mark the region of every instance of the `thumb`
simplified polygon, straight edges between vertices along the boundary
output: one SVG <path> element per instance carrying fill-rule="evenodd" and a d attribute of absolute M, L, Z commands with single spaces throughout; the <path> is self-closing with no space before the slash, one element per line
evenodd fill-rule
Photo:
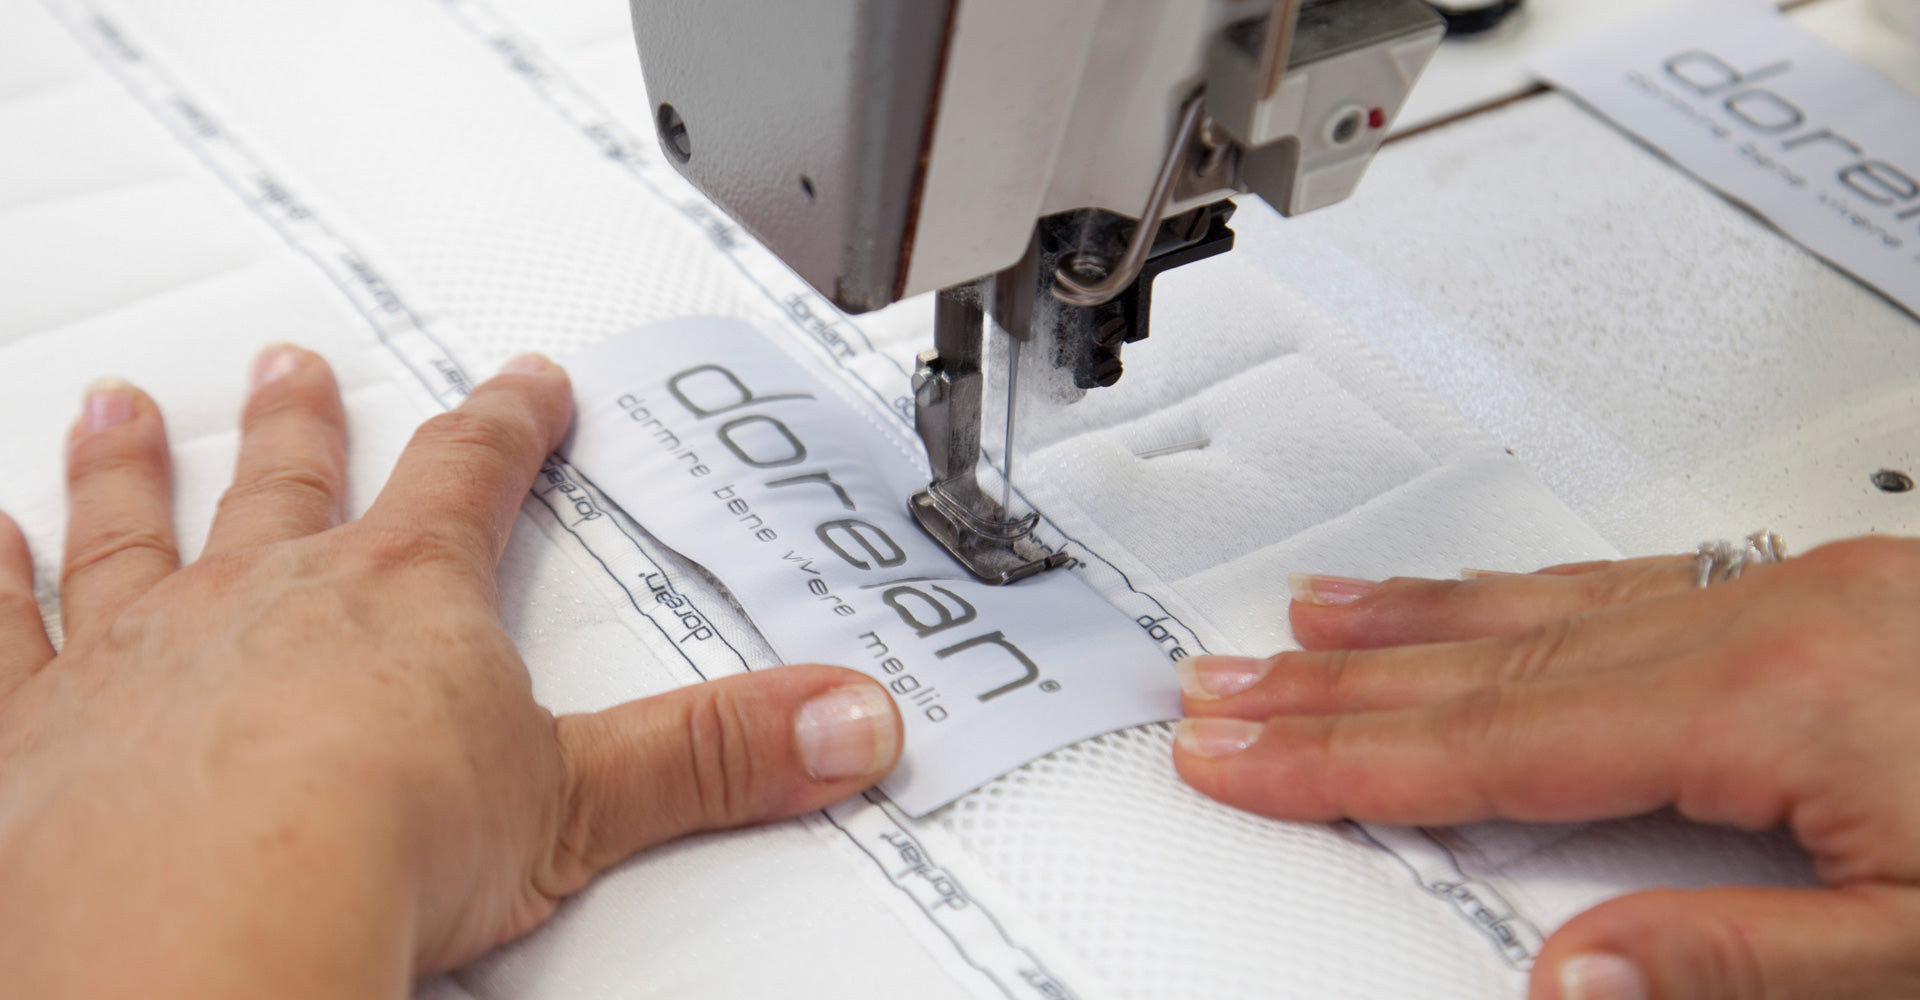
<path fill-rule="evenodd" d="M 891 771 L 900 754 L 902 725 L 893 700 L 877 682 L 855 671 L 827 666 L 789 666 L 694 685 L 592 714 L 565 716 L 555 722 L 568 777 L 561 819 L 545 891 L 562 896 L 581 889 L 595 874 L 638 851 L 691 833 L 774 821 L 817 810 L 867 788 Z"/>
<path fill-rule="evenodd" d="M 1920 995 L 1920 890 L 1883 885 L 1827 890 L 1737 889 L 1644 892 L 1608 902 L 1573 919 L 1551 938 L 1533 969 L 1530 1000 L 1799 1000 L 1905 998 Z"/>

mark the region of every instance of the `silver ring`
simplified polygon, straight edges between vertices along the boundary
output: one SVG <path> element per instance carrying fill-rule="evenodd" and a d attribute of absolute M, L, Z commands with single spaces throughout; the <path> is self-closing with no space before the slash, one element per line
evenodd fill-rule
<path fill-rule="evenodd" d="M 1770 564 L 1783 561 L 1787 555 L 1785 544 L 1778 533 L 1764 530 L 1752 533 L 1739 543 L 1723 540 L 1704 542 L 1698 547 L 1695 566 L 1695 588 L 1705 588 L 1716 582 L 1738 580 L 1748 565 Z"/>

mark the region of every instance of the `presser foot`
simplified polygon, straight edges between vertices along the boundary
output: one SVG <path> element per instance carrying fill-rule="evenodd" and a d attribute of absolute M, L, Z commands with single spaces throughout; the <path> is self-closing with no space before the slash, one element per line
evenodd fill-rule
<path fill-rule="evenodd" d="M 909 507 L 919 525 L 958 559 L 978 579 L 992 585 L 1006 585 L 1070 563 L 1071 559 L 1066 553 L 1049 551 L 1029 537 L 1038 519 L 1036 513 L 1010 522 L 980 516 L 936 484 L 912 497 Z"/>

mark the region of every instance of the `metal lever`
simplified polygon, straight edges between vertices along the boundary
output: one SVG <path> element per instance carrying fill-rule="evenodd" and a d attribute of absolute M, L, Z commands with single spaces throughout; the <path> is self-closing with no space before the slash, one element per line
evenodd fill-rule
<path fill-rule="evenodd" d="M 1135 281 L 1148 257 L 1180 174 L 1189 159 L 1189 152 L 1204 117 L 1204 94 L 1197 93 L 1184 103 L 1175 136 L 1157 177 L 1144 213 L 1117 263 L 1110 263 L 1105 258 L 1088 254 L 1074 254 L 1062 261 L 1055 271 L 1052 293 L 1057 300 L 1072 306 L 1096 307 L 1114 299 Z"/>

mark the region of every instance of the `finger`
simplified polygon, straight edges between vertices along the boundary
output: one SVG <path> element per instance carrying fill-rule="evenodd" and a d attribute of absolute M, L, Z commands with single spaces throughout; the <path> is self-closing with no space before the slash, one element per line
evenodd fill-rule
<path fill-rule="evenodd" d="M 147 395 L 122 380 L 105 379 L 89 387 L 82 415 L 70 438 L 68 457 L 69 518 L 60 593 L 68 635 L 78 635 L 111 622 L 125 606 L 179 567 L 172 522 L 170 456 L 160 411 Z"/>
<path fill-rule="evenodd" d="M 1684 559 L 1690 566 L 1694 556 L 1659 555 L 1625 560 L 1591 560 L 1551 565 L 1534 571 L 1530 574 L 1515 572 L 1481 569 L 1463 569 L 1461 573 L 1462 579 L 1473 579 L 1487 577 L 1534 575 L 1575 575 L 1609 569 L 1662 564 L 1673 564 Z"/>
<path fill-rule="evenodd" d="M 1621 560 L 1589 560 L 1548 566 L 1535 571 L 1532 575 L 1576 575 L 1619 567 L 1628 562 Z M 1676 557 L 1670 556 L 1649 557 L 1649 558 L 1670 560 L 1676 558 L 1692 559 L 1691 556 Z"/>
<path fill-rule="evenodd" d="M 570 422 L 572 401 L 566 372 L 543 357 L 528 354 L 509 362 L 498 376 L 479 386 L 457 410 L 431 418 L 417 431 L 365 519 L 370 524 L 444 541 L 491 571 L 504 548 L 513 521 L 545 457 L 558 445 Z"/>
<path fill-rule="evenodd" d="M 337 385 L 329 367 L 319 356 L 289 345 L 273 345 L 254 361 L 251 392 L 241 420 L 241 440 L 234 481 L 220 502 L 205 551 L 210 554 L 241 550 L 326 531 L 343 520 L 346 482 L 346 419 Z"/>
<path fill-rule="evenodd" d="M 566 815 L 546 890 L 557 896 L 579 890 L 594 874 L 640 850 L 692 833 L 771 821 L 819 809 L 870 786 L 893 768 L 901 748 L 901 723 L 892 699 L 878 683 L 849 669 L 795 665 L 684 688 L 591 715 L 566 716 L 559 720 L 559 734 L 570 777 Z"/>
<path fill-rule="evenodd" d="M 1694 586 L 1694 558 L 1669 556 L 1615 563 L 1577 573 L 1546 572 L 1532 575 L 1482 575 L 1463 580 L 1398 578 L 1379 583 L 1301 574 L 1290 578 L 1293 599 L 1289 611 L 1294 637 L 1307 649 L 1353 649 L 1462 640 L 1515 633 L 1579 613 L 1692 590 Z"/>
<path fill-rule="evenodd" d="M 26 541 L 14 521 L 0 512 L 0 698 L 54 658 L 54 652 L 46 634 L 34 590 L 34 568 Z"/>
<path fill-rule="evenodd" d="M 1280 819 L 1322 822 L 1345 818 L 1394 824 L 1445 825 L 1495 818 L 1535 821 L 1574 821 L 1638 814 L 1676 802 L 1689 766 L 1685 728 L 1671 721 L 1689 717 L 1694 699 L 1688 689 L 1664 681 L 1665 674 L 1612 673 L 1543 679 L 1529 684 L 1491 687 L 1429 706 L 1347 715 L 1279 717 L 1263 723 L 1235 718 L 1188 718 L 1176 729 L 1175 766 L 1195 789 L 1231 805 Z M 1703 819 L 1762 826 L 1780 819 L 1771 814 L 1761 817 L 1695 815 Z"/>
<path fill-rule="evenodd" d="M 1920 995 L 1920 889 L 1886 886 L 1834 890 L 1730 889 L 1646 892 L 1611 901 L 1573 919 L 1550 939 L 1532 973 L 1531 1000 L 1818 1000 L 1842 996 L 1856 1000 L 1890 1000 Z"/>
<path fill-rule="evenodd" d="M 1480 689 L 1552 677 L 1638 667 L 1663 662 L 1718 641 L 1721 633 L 1707 623 L 1719 620 L 1721 594 L 1695 596 L 1691 594 L 1559 618 L 1525 631 L 1466 641 L 1347 650 L 1288 651 L 1265 659 L 1219 656 L 1190 657 L 1178 666 L 1186 714 L 1261 720 L 1280 715 L 1373 712 L 1432 703 Z"/>

